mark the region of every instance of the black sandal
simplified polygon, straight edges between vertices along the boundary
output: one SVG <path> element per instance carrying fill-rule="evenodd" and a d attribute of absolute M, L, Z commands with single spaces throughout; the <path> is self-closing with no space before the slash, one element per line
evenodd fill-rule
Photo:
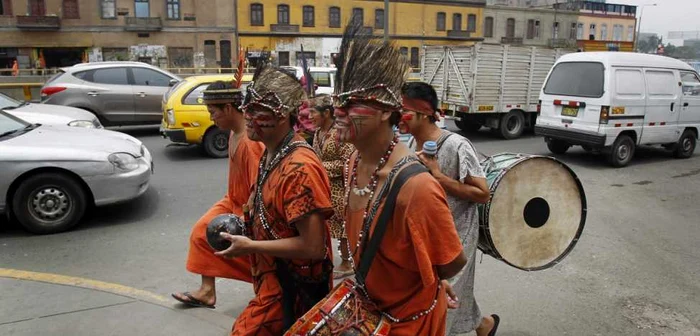
<path fill-rule="evenodd" d="M 192 296 L 190 292 L 184 292 L 179 294 L 183 295 L 188 298 L 188 300 L 184 300 L 174 294 L 171 294 L 171 296 L 180 302 L 187 305 L 194 307 L 200 307 L 212 309 L 215 309 L 215 307 L 216 306 L 207 304 L 196 298 Z"/>
<path fill-rule="evenodd" d="M 496 314 L 492 314 L 491 316 L 494 320 L 494 325 L 492 329 L 489 333 L 488 336 L 495 336 L 500 322 L 500 317 Z"/>

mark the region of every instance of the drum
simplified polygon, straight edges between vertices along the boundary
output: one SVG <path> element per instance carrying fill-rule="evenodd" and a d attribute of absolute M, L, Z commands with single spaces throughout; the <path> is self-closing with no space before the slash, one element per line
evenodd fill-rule
<path fill-rule="evenodd" d="M 289 336 L 321 335 L 326 336 L 334 335 L 351 336 L 367 335 L 388 336 L 390 329 L 389 321 L 367 301 L 363 299 L 362 295 L 355 288 L 355 283 L 351 280 L 345 279 L 332 290 L 330 294 L 320 301 L 297 321 L 285 334 Z"/>
<path fill-rule="evenodd" d="M 547 269 L 559 263 L 574 247 L 580 237 L 585 224 L 587 208 L 586 197 L 581 183 L 574 172 L 565 164 L 551 157 L 522 154 L 501 153 L 484 160 L 480 163 L 485 173 L 491 194 L 490 202 L 479 206 L 480 226 L 478 248 L 484 253 L 489 255 L 519 269 L 530 271 Z"/>

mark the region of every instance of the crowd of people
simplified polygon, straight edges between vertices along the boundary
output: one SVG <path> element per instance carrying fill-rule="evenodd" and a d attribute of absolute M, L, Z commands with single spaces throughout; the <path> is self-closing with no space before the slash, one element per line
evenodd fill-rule
<path fill-rule="evenodd" d="M 463 136 L 438 128 L 438 100 L 434 89 L 426 83 L 405 83 L 409 67 L 399 50 L 390 43 L 375 39 L 357 26 L 347 26 L 339 51 L 335 95 L 309 95 L 295 76 L 271 65 L 260 65 L 245 93 L 227 81 L 212 83 L 203 94 L 212 119 L 220 129 L 230 130 L 228 192 L 195 223 L 191 235 L 186 270 L 201 276 L 201 286 L 193 291 L 172 294 L 174 298 L 188 305 L 212 308 L 216 307 L 216 277 L 252 283 L 255 296 L 235 321 L 230 335 L 284 335 L 318 308 L 317 304 L 332 296 L 335 281 L 355 277 L 351 287 L 357 289 L 356 294 L 390 325 L 390 335 L 443 335 L 476 331 L 476 335 L 495 335 L 500 321 L 498 314 L 482 315 L 473 293 L 476 249 L 478 237 L 478 203 L 487 203 L 491 195 L 474 146 Z M 247 218 L 251 228 L 246 235 L 221 234 L 231 245 L 227 250 L 216 251 L 207 243 L 206 226 L 215 216 L 232 213 Z M 331 335 L 356 327 L 355 334 L 367 334 L 357 319 L 332 326 Z M 437 155 L 422 153 L 423 144 L 431 141 L 437 143 Z M 341 263 L 333 266 L 332 239 L 337 239 Z M 414 138 L 409 145 L 399 142 L 395 127 Z M 454 324 L 447 325 L 448 312 L 454 315 Z"/>

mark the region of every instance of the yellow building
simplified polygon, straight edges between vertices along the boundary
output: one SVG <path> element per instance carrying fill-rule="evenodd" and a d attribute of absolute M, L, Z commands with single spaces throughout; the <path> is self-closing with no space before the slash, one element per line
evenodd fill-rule
<path fill-rule="evenodd" d="M 588 1 L 575 1 L 567 3 L 559 4 L 559 8 L 564 8 L 570 10 L 578 10 L 579 16 L 576 31 L 578 46 L 582 51 L 627 51 L 632 52 L 634 47 L 636 20 L 636 6 Z"/>
<path fill-rule="evenodd" d="M 349 21 L 354 18 L 362 21 L 367 30 L 378 36 L 384 36 L 384 0 L 274 0 L 270 1 L 252 0 L 238 0 L 238 31 L 240 47 L 247 50 L 248 61 L 254 65 L 260 58 L 270 58 L 280 65 L 300 65 L 302 45 L 310 64 L 317 66 L 330 66 L 333 62 L 333 55 L 338 51 L 343 30 Z M 420 67 L 420 47 L 424 45 L 469 44 L 483 40 L 482 23 L 485 0 L 391 0 L 389 7 L 389 36 L 409 59 L 414 67 Z"/>

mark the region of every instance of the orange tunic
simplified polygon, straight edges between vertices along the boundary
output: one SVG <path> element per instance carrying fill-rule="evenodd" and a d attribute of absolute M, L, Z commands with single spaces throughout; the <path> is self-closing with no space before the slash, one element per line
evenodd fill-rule
<path fill-rule="evenodd" d="M 206 237 L 206 229 L 210 220 L 219 215 L 229 213 L 242 215 L 242 207 L 247 201 L 257 177 L 257 166 L 264 150 L 264 144 L 250 140 L 245 133 L 237 137 L 232 132 L 230 138 L 229 159 L 228 189 L 225 196 L 211 208 L 197 221 L 192 230 L 190 238 L 190 247 L 186 267 L 188 271 L 205 276 L 227 278 L 248 282 L 252 282 L 252 277 L 250 273 L 250 261 L 248 257 L 229 259 L 213 255 L 214 250 L 209 246 Z"/>
<path fill-rule="evenodd" d="M 447 306 L 444 287 L 437 290 L 440 280 L 435 266 L 449 264 L 461 253 L 462 247 L 446 199 L 444 191 L 437 181 L 428 173 L 421 173 L 408 180 L 401 189 L 398 195 L 394 214 L 367 276 L 366 285 L 369 295 L 381 310 L 399 319 L 406 319 L 431 307 L 437 295 L 436 308 L 429 314 L 414 321 L 392 323 L 391 335 L 445 335 Z M 352 209 L 348 207 L 346 212 L 347 220 L 346 228 L 351 251 L 354 252 L 362 225 L 364 208 Z M 370 229 L 373 230 L 383 208 L 383 203 L 379 208 Z M 360 254 L 356 252 L 353 257 L 357 267 L 359 266 Z"/>
<path fill-rule="evenodd" d="M 330 183 L 322 164 L 313 150 L 309 148 L 297 148 L 285 157 L 271 173 L 262 187 L 263 198 L 270 227 L 279 238 L 287 238 L 299 235 L 294 223 L 314 213 L 322 213 L 324 220 L 325 243 L 327 252 L 325 261 L 285 259 L 287 268 L 295 279 L 301 279 L 315 289 L 329 291 L 332 285 L 332 248 L 329 227 L 327 221 L 333 213 L 330 197 Z M 276 273 L 277 262 L 275 257 L 254 253 L 251 257 L 255 296 L 234 323 L 231 335 L 283 335 L 282 289 Z M 253 217 L 255 221 L 252 229 L 255 240 L 271 240 L 275 238 L 261 223 L 254 205 Z M 295 320 L 303 315 L 310 306 L 300 305 L 301 300 L 297 296 L 297 307 L 295 307 Z M 294 141 L 304 141 L 299 135 L 295 135 Z"/>

